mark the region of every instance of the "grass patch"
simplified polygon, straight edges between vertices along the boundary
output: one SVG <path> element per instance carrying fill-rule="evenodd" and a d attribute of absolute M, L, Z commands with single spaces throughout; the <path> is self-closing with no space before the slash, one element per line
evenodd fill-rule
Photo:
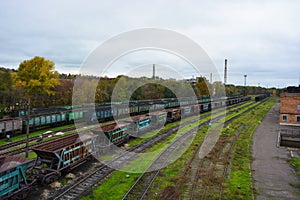
<path fill-rule="evenodd" d="M 270 103 L 264 103 L 257 108 L 255 108 L 251 111 L 243 115 L 243 119 L 239 118 L 232 123 L 228 127 L 224 127 L 221 134 L 230 136 L 242 128 L 249 134 L 238 140 L 239 145 L 235 150 L 235 154 L 234 165 L 231 169 L 230 179 L 226 182 L 224 199 L 252 199 L 252 186 L 250 172 L 250 166 L 251 156 L 250 151 L 251 135 L 254 129 L 253 130 L 248 124 L 248 119 L 253 119 L 256 123 L 252 125 L 255 128 L 260 121 L 275 101 Z M 160 194 L 166 188 L 172 186 L 175 188 L 179 185 L 181 181 L 185 179 L 183 172 L 187 166 L 191 157 L 196 152 L 203 141 L 207 132 L 207 127 L 206 127 L 199 130 L 190 147 L 180 158 L 166 168 L 161 171 L 159 176 L 155 180 L 151 188 L 151 196 L 147 199 L 153 199 L 157 198 L 156 194 Z M 227 116 L 226 119 L 229 119 L 257 104 L 254 104 L 246 108 L 242 109 L 237 113 L 235 112 Z M 185 189 L 186 188 L 179 188 L 179 194 L 183 194 Z M 219 198 L 218 194 L 217 192 L 215 198 Z M 215 123 L 210 129 L 213 129 L 214 125 L 219 123 Z M 255 114 L 255 117 L 252 115 Z"/>
<path fill-rule="evenodd" d="M 290 163 L 296 170 L 296 174 L 299 175 L 300 175 L 300 158 L 293 157 L 290 162 Z"/>
<path fill-rule="evenodd" d="M 248 113 L 240 118 L 238 121 L 245 122 L 244 128 L 241 132 L 235 144 L 230 165 L 230 173 L 225 183 L 223 195 L 223 199 L 253 199 L 253 192 L 251 174 L 250 164 L 252 159 L 251 152 L 252 135 L 255 130 L 271 107 L 275 102 L 274 97 L 266 102 L 256 108 L 250 113 Z"/>
<path fill-rule="evenodd" d="M 85 200 L 96 199 L 103 199 L 104 196 L 106 200 L 107 199 L 122 199 L 122 198 L 135 181 L 135 179 L 139 177 L 140 173 L 130 173 L 121 171 L 114 171 L 104 183 L 94 189 L 90 195 L 80 198 Z M 193 152 L 197 150 L 199 146 L 204 139 L 208 128 L 209 127 L 205 126 L 197 133 L 192 143 L 186 152 L 175 162 L 174 162 L 165 169 L 161 170 L 160 174 L 155 181 L 155 185 L 159 185 L 158 191 L 162 188 L 171 185 L 175 186 L 185 163 L 193 154 Z M 177 137 L 196 127 L 201 123 L 206 121 L 212 117 L 216 117 L 224 114 L 230 111 L 229 109 L 224 112 L 217 113 L 212 116 L 208 115 L 207 117 L 203 118 L 200 117 L 201 120 L 185 126 L 180 129 L 176 134 L 171 135 L 165 140 L 155 145 L 146 151 L 148 152 L 153 152 L 157 150 L 165 148 L 167 144 L 173 141 Z M 127 170 L 131 171 L 131 166 L 138 166 L 141 168 L 136 168 L 139 172 L 143 170 L 159 153 L 159 151 L 145 159 L 145 154 L 142 155 L 123 168 L 124 171 Z M 160 131 L 154 130 L 146 135 L 156 135 L 152 132 L 158 132 L 157 134 L 161 133 L 161 132 L 172 128 L 179 124 L 193 119 L 200 116 L 193 116 L 174 123 L 168 124 Z M 149 138 L 136 138 L 128 143 L 129 147 L 130 146 L 138 145 Z M 246 103 L 234 108 L 235 109 L 242 107 L 251 103 L 252 102 L 244 102 Z M 127 174 L 131 177 L 125 178 Z M 211 128 L 217 125 L 213 124 Z"/>
<path fill-rule="evenodd" d="M 82 200 L 99 199 L 105 199 L 103 198 L 104 196 L 106 200 L 108 200 L 122 199 L 123 196 L 129 189 L 134 183 L 136 179 L 140 176 L 140 174 L 134 173 L 129 173 L 121 171 L 116 171 L 111 174 L 111 175 L 101 186 L 94 190 L 93 190 L 92 194 L 89 195 L 81 198 Z"/>

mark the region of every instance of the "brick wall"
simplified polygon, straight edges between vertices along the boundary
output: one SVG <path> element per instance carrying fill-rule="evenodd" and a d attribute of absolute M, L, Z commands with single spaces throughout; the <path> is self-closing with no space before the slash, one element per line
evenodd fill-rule
<path fill-rule="evenodd" d="M 300 125 L 300 122 L 297 122 L 297 120 L 296 116 L 300 116 L 300 110 L 298 110 L 298 105 L 300 105 L 300 94 L 298 93 L 282 93 L 280 97 L 280 124 Z M 283 116 L 284 114 L 287 118 L 286 121 L 283 120 Z"/>

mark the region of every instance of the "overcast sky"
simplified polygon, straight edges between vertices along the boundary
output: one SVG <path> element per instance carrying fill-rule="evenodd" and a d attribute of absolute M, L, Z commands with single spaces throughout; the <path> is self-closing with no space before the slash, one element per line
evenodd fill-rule
<path fill-rule="evenodd" d="M 53 1 L 8 0 L 0 2 L 0 66 L 11 68 L 18 68 L 19 63 L 38 55 L 53 60 L 56 64 L 56 69 L 61 73 L 78 73 L 82 62 L 88 57 L 91 52 L 105 41 L 118 34 L 136 29 L 149 27 L 173 30 L 186 36 L 198 43 L 206 52 L 214 63 L 222 77 L 224 68 L 224 58 L 228 59 L 228 83 L 240 85 L 244 84 L 243 74 L 247 74 L 247 85 L 260 85 L 266 87 L 285 87 L 289 85 L 299 85 L 300 72 L 300 1 L 296 0 L 268 1 L 259 0 L 247 1 L 234 0 L 218 1 L 155 0 L 147 1 L 114 0 L 106 1 Z M 133 56 L 115 63 L 125 68 L 131 65 L 146 64 L 150 60 L 140 54 L 138 59 Z M 183 74 L 187 78 L 196 75 L 193 71 Z M 108 75 L 113 76 L 120 72 L 112 70 Z M 136 62 L 135 59 L 141 60 L 145 58 L 145 62 Z M 164 59 L 172 59 L 170 55 Z M 201 74 L 209 78 L 209 74 Z"/>

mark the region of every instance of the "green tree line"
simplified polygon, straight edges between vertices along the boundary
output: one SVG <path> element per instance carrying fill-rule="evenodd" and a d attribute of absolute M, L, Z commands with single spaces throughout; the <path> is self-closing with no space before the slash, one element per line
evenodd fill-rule
<path fill-rule="evenodd" d="M 269 89 L 261 87 L 249 86 L 245 87 L 241 86 L 229 85 L 224 86 L 221 82 L 216 82 L 212 84 L 204 77 L 199 77 L 196 83 L 189 83 L 185 81 L 167 80 L 159 78 L 155 80 L 146 77 L 134 78 L 121 75 L 115 78 L 88 76 L 69 74 L 59 74 L 55 70 L 55 63 L 42 57 L 36 57 L 26 60 L 20 63 L 18 70 L 7 69 L 0 66 L 0 108 L 1 114 L 10 112 L 13 109 L 25 108 L 27 99 L 30 97 L 30 103 L 31 107 L 43 107 L 72 105 L 73 88 L 75 79 L 79 78 L 81 89 L 74 97 L 78 102 L 93 103 L 100 103 L 113 101 L 158 99 L 167 98 L 175 98 L 177 93 L 184 97 L 188 97 L 191 93 L 185 88 L 191 88 L 193 92 L 196 96 L 228 96 L 244 94 L 260 94 L 269 91 L 273 93 L 279 93 L 275 88 Z M 92 88 L 96 88 L 95 92 Z"/>

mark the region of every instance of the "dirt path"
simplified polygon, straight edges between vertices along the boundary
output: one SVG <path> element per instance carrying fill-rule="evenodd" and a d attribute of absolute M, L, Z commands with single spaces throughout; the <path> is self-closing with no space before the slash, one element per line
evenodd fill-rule
<path fill-rule="evenodd" d="M 300 193 L 300 189 L 294 188 L 289 184 L 300 184 L 300 180 L 294 175 L 294 171 L 287 162 L 289 159 L 290 151 L 285 148 L 276 148 L 277 139 L 279 128 L 278 119 L 279 121 L 279 103 L 276 103 L 270 110 L 267 114 L 262 122 L 259 126 L 254 134 L 253 145 L 253 151 L 252 155 L 254 158 L 252 165 L 254 182 L 254 186 L 257 192 L 256 199 L 300 199 L 300 197 L 295 194 L 296 192 Z"/>

